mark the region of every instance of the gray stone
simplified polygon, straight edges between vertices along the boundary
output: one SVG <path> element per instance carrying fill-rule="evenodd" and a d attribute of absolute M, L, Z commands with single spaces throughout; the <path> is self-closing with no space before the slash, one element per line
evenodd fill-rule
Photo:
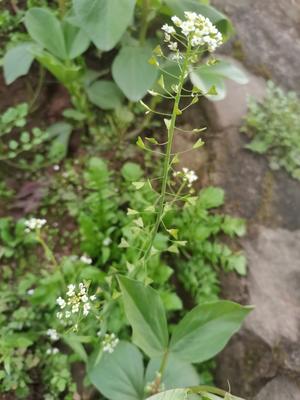
<path fill-rule="evenodd" d="M 205 111 L 210 123 L 209 127 L 217 131 L 223 130 L 232 127 L 240 126 L 247 112 L 249 96 L 259 101 L 263 99 L 266 91 L 266 83 L 264 79 L 256 76 L 250 72 L 245 70 L 242 64 L 232 58 L 226 57 L 227 60 L 234 64 L 243 71 L 248 77 L 248 83 L 242 85 L 230 80 L 226 81 L 227 94 L 225 99 L 220 101 L 211 101 L 205 100 L 203 104 Z"/>
<path fill-rule="evenodd" d="M 268 383 L 259 393 L 255 398 L 255 400 L 300 400 L 300 387 L 292 380 L 288 378 L 283 376 L 279 376 Z"/>
<path fill-rule="evenodd" d="M 300 383 L 300 353 L 299 349 L 300 331 L 300 230 L 292 232 L 284 229 L 271 229 L 259 225 L 254 233 L 254 238 L 249 237 L 243 241 L 247 256 L 248 262 L 247 295 L 243 302 L 255 305 L 255 309 L 247 319 L 242 329 L 220 356 L 218 376 L 219 384 L 224 387 L 230 382 L 233 393 L 250 398 L 258 394 L 255 400 L 262 400 L 267 399 L 278 400 L 271 394 L 277 392 L 282 395 L 277 399 L 300 399 L 299 391 L 296 384 Z M 234 300 L 235 289 L 230 286 L 231 296 Z M 279 386 L 282 380 L 286 381 L 286 385 Z M 265 387 L 265 382 L 275 378 Z M 293 387 L 287 382 L 294 382 Z M 296 392 L 298 397 L 293 397 Z"/>
<path fill-rule="evenodd" d="M 299 65 L 300 43 L 300 2 L 295 0 L 212 0 L 212 4 L 229 16 L 232 20 L 238 35 L 230 42 L 233 43 L 239 41 L 240 47 L 239 53 L 248 66 L 252 67 L 256 70 L 273 79 L 279 84 L 289 89 L 294 89 L 300 92 L 300 72 Z"/>

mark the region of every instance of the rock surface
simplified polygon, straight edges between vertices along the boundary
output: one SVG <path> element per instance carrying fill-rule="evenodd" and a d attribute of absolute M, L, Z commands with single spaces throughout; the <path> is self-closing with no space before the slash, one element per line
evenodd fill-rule
<path fill-rule="evenodd" d="M 300 41 L 300 2 L 295 0 L 213 0 L 212 4 L 222 11 L 232 19 L 237 35 L 231 42 L 233 45 L 238 43 L 240 56 L 246 64 L 283 86 L 289 89 L 294 89 L 300 92 L 300 71 L 299 67 Z"/>
<path fill-rule="evenodd" d="M 255 398 L 255 400 L 271 400 L 269 399 L 276 400 L 299 400 L 300 396 L 300 389 L 298 385 L 296 385 L 294 381 L 285 377 L 281 377 L 276 378 L 268 383 L 263 389 Z"/>
<path fill-rule="evenodd" d="M 195 169 L 203 184 L 211 184 L 224 187 L 226 195 L 226 212 L 248 219 L 249 234 L 241 243 L 245 250 L 248 261 L 248 277 L 241 279 L 233 274 L 223 276 L 223 297 L 246 304 L 254 304 L 256 308 L 247 320 L 242 330 L 231 341 L 219 357 L 217 377 L 217 385 L 228 389 L 228 380 L 234 394 L 244 397 L 248 400 L 300 400 L 300 226 L 300 183 L 292 179 L 283 171 L 274 172 L 269 169 L 266 159 L 245 149 L 246 137 L 239 132 L 246 110 L 248 92 L 259 100 L 264 95 L 265 81 L 249 73 L 249 84 L 241 88 L 233 84 L 227 84 L 228 95 L 222 102 L 202 103 L 210 130 L 207 134 L 207 145 L 198 151 L 206 152 L 200 159 L 192 153 L 188 153 L 189 168 Z M 187 121 L 193 125 L 202 119 L 200 112 L 194 111 L 194 116 L 188 114 Z M 186 146 L 178 141 L 176 151 L 185 150 Z"/>

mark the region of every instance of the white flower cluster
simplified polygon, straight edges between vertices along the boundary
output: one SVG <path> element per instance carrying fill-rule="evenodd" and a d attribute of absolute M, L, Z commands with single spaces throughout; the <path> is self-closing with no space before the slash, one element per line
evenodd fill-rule
<path fill-rule="evenodd" d="M 196 171 L 190 170 L 187 168 L 182 168 L 182 171 L 175 171 L 173 174 L 174 177 L 178 177 L 178 176 L 182 177 L 183 181 L 186 182 L 188 187 L 191 187 L 194 181 L 195 182 L 198 178 L 198 177 L 195 172 Z"/>
<path fill-rule="evenodd" d="M 200 14 L 186 11 L 184 14 L 186 20 L 182 20 L 175 15 L 171 18 L 176 28 L 180 28 L 181 32 L 187 39 L 193 48 L 204 47 L 210 52 L 214 51 L 222 44 L 223 40 L 222 35 L 209 19 Z M 171 51 L 178 51 L 178 43 L 176 40 L 176 35 L 180 37 L 174 27 L 167 24 L 164 24 L 161 29 L 165 32 L 165 39 Z M 172 41 L 172 36 L 176 41 Z"/>
<path fill-rule="evenodd" d="M 103 352 L 107 352 L 111 354 L 115 349 L 119 342 L 119 340 L 114 333 L 110 333 L 112 334 L 105 334 L 105 335 L 102 342 L 103 348 Z"/>
<path fill-rule="evenodd" d="M 58 353 L 59 351 L 59 349 L 55 347 L 53 348 L 51 348 L 47 349 L 46 354 L 49 355 L 54 355 Z"/>
<path fill-rule="evenodd" d="M 51 341 L 57 341 L 59 340 L 59 336 L 56 330 L 54 329 L 48 329 L 47 331 L 47 335 L 49 336 Z"/>
<path fill-rule="evenodd" d="M 30 218 L 30 219 L 25 221 L 25 227 L 26 225 L 25 232 L 27 232 L 28 233 L 37 229 L 41 229 L 47 222 L 46 219 Z"/>
<path fill-rule="evenodd" d="M 80 257 L 80 261 L 84 263 L 89 265 L 92 264 L 92 259 L 86 255 L 85 254 Z"/>
<path fill-rule="evenodd" d="M 96 301 L 96 295 L 88 296 L 88 290 L 87 286 L 83 283 L 79 283 L 78 288 L 73 284 L 68 285 L 68 290 L 66 294 L 67 298 L 66 300 L 61 297 L 57 298 L 56 302 L 62 311 L 57 313 L 57 319 L 63 319 L 63 318 L 67 319 L 71 318 L 72 314 L 78 315 L 82 312 L 82 316 L 87 316 L 91 309 L 91 302 Z"/>

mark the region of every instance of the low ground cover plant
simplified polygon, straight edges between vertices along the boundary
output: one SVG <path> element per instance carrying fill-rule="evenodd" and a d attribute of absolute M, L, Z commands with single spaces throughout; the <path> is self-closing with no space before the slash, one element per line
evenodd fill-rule
<path fill-rule="evenodd" d="M 296 93 L 292 92 L 285 93 L 282 89 L 276 86 L 273 82 L 269 82 L 265 98 L 260 103 L 252 99 L 249 103 L 249 108 L 244 127 L 242 127 L 242 132 L 246 132 L 252 141 L 246 145 L 247 149 L 260 154 L 265 154 L 268 158 L 271 169 L 276 170 L 283 168 L 295 179 L 300 179 L 300 135 L 299 122 L 300 100 Z"/>
<path fill-rule="evenodd" d="M 3 368 L 0 374 L 0 392 L 14 392 L 17 398 L 27 398 L 38 391 L 44 399 L 71 399 L 79 396 L 71 368 L 84 373 L 84 386 L 98 390 L 98 398 L 138 400 L 198 398 L 202 400 L 238 399 L 230 393 L 212 386 L 209 367 L 201 366 L 220 352 L 253 308 L 219 299 L 218 270 L 233 271 L 243 276 L 247 271 L 244 254 L 234 250 L 222 239 L 242 236 L 245 232 L 244 220 L 223 214 L 219 208 L 224 204 L 224 191 L 213 187 L 203 188 L 198 192 L 193 188 L 198 178 L 195 171 L 178 167 L 180 153 L 173 153 L 174 134 L 187 134 L 177 124 L 186 109 L 197 103 L 202 96 L 216 96 L 229 67 L 219 63 L 211 56 L 230 32 L 229 22 L 204 2 L 192 2 L 190 11 L 185 11 L 186 2 L 166 1 L 135 1 L 123 0 L 116 5 L 115 1 L 67 2 L 61 0 L 58 8 L 31 7 L 23 14 L 30 41 L 8 51 L 4 63 L 6 80 L 11 72 L 14 78 L 25 74 L 34 59 L 51 72 L 69 91 L 74 108 L 65 110 L 64 115 L 70 121 L 47 128 L 44 139 L 38 143 L 30 135 L 24 140 L 29 107 L 24 105 L 9 109 L 1 118 L 2 130 L 9 137 L 0 150 L 14 152 L 9 158 L 19 160 L 18 150 L 35 154 L 37 146 L 52 139 L 54 143 L 38 168 L 56 162 L 47 194 L 34 209 L 16 222 L 12 217 L 0 218 L 1 258 L 1 290 L 4 295 L 0 302 L 2 313 L 0 321 L 0 362 Z M 148 115 L 158 116 L 167 134 L 141 134 L 135 143 L 146 158 L 143 166 L 133 161 L 122 162 L 113 170 L 103 156 L 83 154 L 72 163 L 60 163 L 66 155 L 73 124 L 80 133 L 86 123 L 96 138 L 98 132 L 97 117 L 89 102 L 94 103 L 91 88 L 95 84 L 98 100 L 114 101 L 116 93 L 133 101 L 141 99 L 147 92 L 152 98 L 128 108 L 134 117 L 134 106 Z M 83 54 L 91 42 L 103 51 L 111 50 L 120 40 L 125 31 L 135 26 L 130 24 L 135 9 L 139 19 L 139 35 L 124 36 L 112 68 L 113 81 L 104 81 L 87 69 Z M 144 52 L 150 23 L 159 12 L 166 19 L 158 36 L 161 44 L 153 43 L 154 51 Z M 17 71 L 9 68 L 10 62 L 21 54 L 27 60 L 26 69 Z M 190 152 L 204 146 L 201 134 L 203 127 L 188 132 L 196 137 Z M 124 67 L 123 55 L 135 68 L 118 79 L 118 63 Z M 185 309 L 185 296 L 179 296 L 178 288 L 187 294 L 194 307 Z M 114 127 L 117 108 L 113 107 L 115 114 L 103 113 Z M 112 4 L 120 18 L 116 27 L 116 16 L 111 17 Z M 143 94 L 141 88 L 137 65 L 143 73 Z M 204 13 L 210 13 L 212 20 L 197 12 L 199 7 Z M 8 198 L 13 195 L 3 185 L 2 190 Z M 42 178 L 37 172 L 25 176 Z M 174 8 L 178 14 L 169 19 Z M 154 72 L 150 83 L 148 71 Z M 62 138 L 63 127 L 69 130 Z M 31 147 L 23 147 L 26 140 Z M 41 385 L 35 390 L 36 381 Z"/>

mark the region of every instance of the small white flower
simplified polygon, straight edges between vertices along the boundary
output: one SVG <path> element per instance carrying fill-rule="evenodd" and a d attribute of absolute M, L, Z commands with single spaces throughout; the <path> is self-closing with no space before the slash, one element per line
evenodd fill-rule
<path fill-rule="evenodd" d="M 171 26 L 167 24 L 164 24 L 161 29 L 167 33 L 170 34 L 174 34 L 176 32 L 174 28 L 174 27 Z"/>
<path fill-rule="evenodd" d="M 86 264 L 90 265 L 92 263 L 92 259 L 86 255 L 85 254 L 80 257 L 80 261 Z"/>
<path fill-rule="evenodd" d="M 63 313 L 61 312 L 57 312 L 56 315 L 58 319 L 62 319 L 63 317 Z"/>
<path fill-rule="evenodd" d="M 165 33 L 164 40 L 165 42 L 169 42 L 171 40 L 171 36 L 167 33 Z"/>
<path fill-rule="evenodd" d="M 25 231 L 28 232 L 38 229 L 40 229 L 47 223 L 46 219 L 30 218 L 30 219 L 25 221 L 25 225 L 26 227 Z"/>
<path fill-rule="evenodd" d="M 74 314 L 79 312 L 79 304 L 77 303 L 78 304 L 74 304 L 72 307 L 71 312 Z"/>
<path fill-rule="evenodd" d="M 60 166 L 58 165 L 54 165 L 53 168 L 54 171 L 59 171 L 60 170 Z"/>
<path fill-rule="evenodd" d="M 103 352 L 107 352 L 111 354 L 115 349 L 119 342 L 119 340 L 114 333 L 110 334 L 106 334 L 102 342 L 103 348 Z"/>
<path fill-rule="evenodd" d="M 68 286 L 68 290 L 66 294 L 69 297 L 71 297 L 75 295 L 75 291 L 76 287 L 74 284 L 69 284 Z"/>
<path fill-rule="evenodd" d="M 87 303 L 89 299 L 87 295 L 85 293 L 81 298 L 82 302 Z"/>
<path fill-rule="evenodd" d="M 90 304 L 89 303 L 85 303 L 83 307 L 83 315 L 86 316 L 88 315 L 91 308 Z"/>
<path fill-rule="evenodd" d="M 54 347 L 52 351 L 52 354 L 57 354 L 59 351 L 59 349 L 55 347 Z"/>
<path fill-rule="evenodd" d="M 85 295 L 87 292 L 87 288 L 84 283 L 79 283 L 80 295 Z"/>
<path fill-rule="evenodd" d="M 33 295 L 35 290 L 33 289 L 29 289 L 27 292 L 28 295 L 31 296 Z"/>
<path fill-rule="evenodd" d="M 103 240 L 103 245 L 105 246 L 109 246 L 112 242 L 111 238 L 108 237 Z"/>
<path fill-rule="evenodd" d="M 182 20 L 176 16 L 173 16 L 171 19 L 175 26 L 180 27 L 182 23 Z"/>
<path fill-rule="evenodd" d="M 90 296 L 90 299 L 91 301 L 95 301 L 97 297 L 95 296 L 97 295 L 94 295 Z"/>
<path fill-rule="evenodd" d="M 168 46 L 171 51 L 177 51 L 178 46 L 177 42 L 171 42 Z"/>
<path fill-rule="evenodd" d="M 47 331 L 47 335 L 49 336 L 52 341 L 56 341 L 59 340 L 59 336 L 56 330 L 54 329 L 48 329 Z"/>
<path fill-rule="evenodd" d="M 67 319 L 71 317 L 71 312 L 70 311 L 66 311 L 65 314 L 65 318 L 67 318 Z"/>
<path fill-rule="evenodd" d="M 65 308 L 66 304 L 65 300 L 61 297 L 58 297 L 56 300 L 56 302 L 59 306 L 61 309 Z"/>

